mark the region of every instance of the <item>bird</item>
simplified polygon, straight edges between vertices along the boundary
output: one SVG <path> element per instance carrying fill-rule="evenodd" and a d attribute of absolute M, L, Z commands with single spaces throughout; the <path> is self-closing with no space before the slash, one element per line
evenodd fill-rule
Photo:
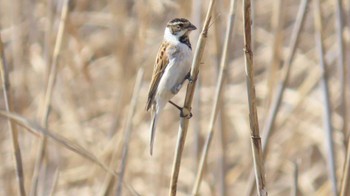
<path fill-rule="evenodd" d="M 190 32 L 197 29 L 188 19 L 182 18 L 176 18 L 169 21 L 166 26 L 163 40 L 157 54 L 149 89 L 146 107 L 146 111 L 151 110 L 151 116 L 152 116 L 150 128 L 150 154 L 152 155 L 157 123 L 162 111 L 167 103 L 169 102 L 179 109 L 181 110 L 181 108 L 169 100 L 177 94 L 181 88 L 185 80 L 190 78 L 190 74 L 192 59 L 192 49 L 189 37 Z"/>

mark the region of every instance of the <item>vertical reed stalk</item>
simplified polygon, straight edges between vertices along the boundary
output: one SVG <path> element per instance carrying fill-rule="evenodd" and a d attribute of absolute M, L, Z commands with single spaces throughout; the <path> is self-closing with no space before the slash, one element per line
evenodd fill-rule
<path fill-rule="evenodd" d="M 119 171 L 117 188 L 116 195 L 117 196 L 123 195 L 122 194 L 122 188 L 124 177 L 125 172 L 128 153 L 128 147 L 130 139 L 132 128 L 133 117 L 136 109 L 138 97 L 139 97 L 139 92 L 141 88 L 143 76 L 143 68 L 140 68 L 137 74 L 134 88 L 130 105 L 130 108 L 128 112 L 124 134 L 121 162 Z"/>
<path fill-rule="evenodd" d="M 256 43 L 255 42 L 256 35 L 257 35 L 255 30 L 256 24 L 255 15 L 256 11 L 256 7 L 255 3 L 257 3 L 253 0 L 254 1 L 250 1 L 250 7 L 251 17 L 250 15 L 251 21 L 251 35 L 252 39 L 251 44 L 251 48 L 252 52 L 254 52 Z"/>
<path fill-rule="evenodd" d="M 211 0 L 208 9 L 206 17 L 203 28 L 201 32 L 194 56 L 193 63 L 192 61 L 191 76 L 192 82 L 189 83 L 187 87 L 186 95 L 184 103 L 183 111 L 185 115 L 190 115 L 191 111 L 191 107 L 197 79 L 199 71 L 199 68 L 203 54 L 205 46 L 208 33 L 209 25 L 211 18 L 213 7 L 215 0 Z M 176 195 L 178 178 L 180 169 L 182 154 L 186 138 L 189 121 L 189 119 L 183 116 L 180 120 L 179 133 L 174 158 L 172 171 L 170 185 L 169 195 L 174 196 Z"/>
<path fill-rule="evenodd" d="M 298 164 L 297 162 L 293 162 L 293 182 L 292 187 L 291 196 L 298 196 L 299 194 L 299 186 L 298 188 L 299 181 L 299 177 Z"/>
<path fill-rule="evenodd" d="M 314 26 L 316 46 L 317 51 L 319 55 L 319 63 L 321 67 L 322 71 L 322 78 L 320 82 L 320 87 L 322 91 L 324 106 L 323 117 L 325 133 L 325 140 L 327 151 L 328 170 L 329 174 L 329 178 L 331 182 L 332 186 L 332 192 L 334 196 L 338 195 L 337 194 L 336 168 L 335 161 L 334 149 L 332 128 L 331 115 L 331 105 L 329 92 L 328 79 L 327 71 L 324 56 L 323 36 L 322 29 L 322 20 L 320 4 L 319 0 L 314 0 Z"/>
<path fill-rule="evenodd" d="M 219 109 L 220 98 L 224 80 L 224 75 L 226 71 L 227 59 L 227 53 L 228 47 L 233 29 L 233 25 L 235 16 L 234 10 L 235 4 L 235 0 L 231 0 L 230 7 L 230 11 L 228 19 L 227 27 L 226 31 L 225 40 L 223 48 L 222 58 L 221 59 L 219 75 L 214 99 L 214 104 L 212 110 L 209 126 L 208 135 L 202 152 L 200 161 L 194 186 L 192 191 L 192 195 L 197 195 L 201 183 L 203 172 L 204 165 L 206 161 L 209 149 L 212 139 L 214 133 L 214 129 L 215 121 L 216 121 Z"/>
<path fill-rule="evenodd" d="M 16 176 L 18 183 L 18 194 L 22 196 L 26 196 L 24 181 L 24 177 L 22 161 L 21 152 L 18 140 L 18 131 L 16 126 L 13 120 L 9 119 L 8 118 L 8 122 L 9 130 L 12 142 L 12 148 L 15 165 Z M 5 106 L 6 111 L 10 112 L 13 111 L 13 99 L 11 95 L 8 69 L 8 65 L 5 57 L 4 48 L 1 36 L 0 34 L 0 67 L 1 81 L 3 90 Z"/>
<path fill-rule="evenodd" d="M 227 141 L 226 136 L 226 128 L 225 124 L 226 116 L 225 110 L 223 106 L 224 104 L 222 96 L 221 97 L 218 104 L 221 109 L 218 111 L 217 122 L 217 146 L 216 150 L 217 164 L 215 174 L 216 172 L 216 195 L 221 196 L 225 196 L 227 191 L 226 180 L 226 149 L 226 145 Z M 215 54 L 216 58 L 215 58 L 217 66 L 216 67 L 217 80 L 220 74 L 220 61 L 222 54 L 221 50 L 223 45 L 221 24 L 219 20 L 216 20 L 213 25 L 214 25 L 214 30 Z M 219 10 L 222 8 L 223 1 L 216 3 L 215 10 L 215 15 L 218 17 Z"/>
<path fill-rule="evenodd" d="M 338 0 L 336 2 L 336 27 L 337 39 L 339 48 L 338 55 L 338 63 L 339 75 L 340 77 L 339 82 L 341 87 L 340 108 L 341 114 L 343 118 L 343 132 L 346 143 L 347 143 L 346 158 L 344 161 L 343 171 L 342 182 L 340 190 L 340 196 L 350 195 L 350 185 L 349 187 L 350 179 L 350 144 L 348 136 L 348 126 L 347 113 L 348 115 L 347 106 L 347 97 L 346 99 L 347 91 L 347 74 L 348 70 L 345 64 L 344 51 L 343 26 L 343 18 L 342 1 Z"/>
<path fill-rule="evenodd" d="M 193 113 L 195 114 L 193 122 L 193 129 L 194 127 L 193 134 L 193 147 L 192 145 L 193 151 L 192 149 L 193 157 L 193 169 L 195 170 L 196 167 L 198 163 L 199 152 L 200 134 L 201 127 L 200 122 L 201 117 L 200 114 L 201 103 L 200 102 L 200 91 L 195 91 L 194 99 L 195 99 L 193 104 L 194 106 Z M 202 10 L 202 1 L 200 0 L 193 0 L 192 3 L 192 14 L 193 24 L 201 24 L 202 22 L 201 12 Z M 193 31 L 195 32 L 191 33 L 193 37 L 199 37 L 199 31 Z M 199 76 L 197 87 L 199 90 L 201 87 L 201 80 Z M 194 40 L 192 45 L 196 45 L 196 40 Z"/>
<path fill-rule="evenodd" d="M 347 91 L 347 78 L 346 80 L 347 73 L 347 69 L 345 63 L 344 51 L 343 26 L 343 15 L 342 4 L 341 0 L 336 0 L 336 32 L 337 36 L 338 52 L 338 62 L 337 60 L 338 66 L 339 77 L 340 91 L 340 102 L 339 106 L 340 110 L 340 113 L 343 119 L 343 123 L 342 130 L 344 135 L 345 141 L 347 138 L 348 131 L 347 108 L 347 101 L 346 97 Z M 345 142 L 346 143 L 349 141 Z"/>
<path fill-rule="evenodd" d="M 255 90 L 254 77 L 254 70 L 252 46 L 251 33 L 251 0 L 243 0 L 243 10 L 244 46 L 245 67 L 248 98 L 249 111 L 249 115 L 251 134 L 251 141 L 256 180 L 257 189 L 259 196 L 266 196 L 267 194 L 266 183 L 265 179 L 264 162 L 262 154 L 262 148 L 260 135 L 259 131 L 259 127 L 257 111 Z"/>
<path fill-rule="evenodd" d="M 285 89 L 289 78 L 292 62 L 294 58 L 295 53 L 301 30 L 305 20 L 306 13 L 307 7 L 309 0 L 302 0 L 299 7 L 296 19 L 294 26 L 290 43 L 290 49 L 286 60 L 283 65 L 281 79 L 278 84 L 269 110 L 268 115 L 265 121 L 263 131 L 263 139 L 262 143 L 263 151 L 263 156 L 265 160 L 267 152 L 267 145 L 272 134 L 274 122 L 275 122 L 279 109 L 281 105 Z M 253 172 L 251 172 L 250 177 L 248 183 L 248 190 L 247 195 L 251 195 L 254 190 L 254 179 Z"/>
<path fill-rule="evenodd" d="M 57 167 L 54 174 L 52 186 L 49 192 L 49 196 L 53 196 L 56 190 L 57 186 L 60 173 L 60 169 L 58 168 Z"/>
<path fill-rule="evenodd" d="M 282 58 L 281 54 L 282 52 L 282 47 L 283 28 L 282 30 L 283 24 L 283 19 L 284 13 L 282 9 L 283 0 L 277 0 L 275 4 L 274 2 L 273 13 L 271 22 L 273 33 L 272 54 L 272 60 L 270 65 L 269 66 L 267 76 L 267 85 L 268 91 L 266 101 L 266 106 L 269 106 L 271 103 L 272 96 L 274 92 L 278 77 L 278 72 Z"/>
<path fill-rule="evenodd" d="M 289 78 L 292 62 L 294 60 L 294 56 L 296 51 L 297 45 L 302 27 L 304 23 L 306 14 L 307 7 L 309 0 L 302 0 L 298 12 L 296 21 L 293 30 L 290 45 L 290 50 L 288 54 L 287 59 L 284 64 L 282 69 L 282 73 L 281 80 L 278 85 L 273 101 L 270 108 L 269 113 L 264 126 L 263 132 L 264 134 L 263 139 L 264 158 L 265 156 L 265 150 L 269 140 L 273 127 L 275 121 L 281 104 L 286 86 Z"/>
<path fill-rule="evenodd" d="M 45 92 L 44 102 L 41 106 L 41 125 L 46 128 L 48 127 L 48 121 L 50 105 L 53 90 L 56 80 L 58 69 L 58 60 L 61 48 L 66 21 L 67 16 L 68 12 L 68 8 L 69 0 L 64 0 L 59 25 L 53 54 L 49 77 L 46 91 Z M 44 135 L 40 142 L 37 156 L 36 158 L 32 180 L 31 195 L 34 196 L 37 194 L 38 183 L 40 170 L 43 164 L 45 153 L 47 139 Z"/>
<path fill-rule="evenodd" d="M 128 189 L 130 194 L 135 195 L 139 195 L 134 189 L 133 187 L 128 184 L 124 181 L 124 176 L 126 165 L 126 160 L 128 153 L 128 145 L 129 143 L 133 120 L 133 116 L 134 116 L 137 104 L 137 100 L 139 97 L 139 92 L 142 85 L 143 75 L 144 73 L 143 68 L 140 68 L 137 74 L 131 101 L 129 108 L 125 126 L 123 141 L 124 141 L 123 145 L 120 169 L 116 176 L 114 173 L 107 173 L 105 178 L 103 181 L 99 191 L 97 195 L 103 196 L 107 195 L 111 195 L 115 189 L 114 183 L 118 177 L 117 189 L 115 195 L 122 195 L 122 186 L 124 185 Z M 115 145 L 111 153 L 112 157 L 109 163 L 109 167 L 112 168 L 116 164 L 118 156 L 118 149 Z M 111 140 L 114 141 L 116 135 L 114 135 Z"/>
<path fill-rule="evenodd" d="M 350 194 L 350 185 L 349 187 L 350 181 L 350 142 L 348 142 L 347 151 L 344 167 L 343 172 L 341 188 L 340 196 L 346 196 Z M 348 141 L 350 141 L 350 137 L 349 136 Z"/>

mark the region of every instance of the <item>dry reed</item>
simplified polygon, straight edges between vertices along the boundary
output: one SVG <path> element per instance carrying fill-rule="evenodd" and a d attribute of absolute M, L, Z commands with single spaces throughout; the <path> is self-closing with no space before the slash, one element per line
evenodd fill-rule
<path fill-rule="evenodd" d="M 291 194 L 292 196 L 296 196 L 300 195 L 299 192 L 299 184 L 298 186 L 299 182 L 298 169 L 298 164 L 297 162 L 293 162 L 293 181 Z"/>
<path fill-rule="evenodd" d="M 211 18 L 213 7 L 215 0 L 211 0 L 208 9 L 206 17 L 204 23 L 203 28 L 200 35 L 194 55 L 194 57 L 191 68 L 191 75 L 190 73 L 191 82 L 188 83 L 186 94 L 182 113 L 183 112 L 185 117 L 180 118 L 179 134 L 175 152 L 170 184 L 169 195 L 175 196 L 177 191 L 177 185 L 180 168 L 181 164 L 182 154 L 186 138 L 188 128 L 189 120 L 187 116 L 191 115 L 191 107 L 195 90 L 197 78 L 198 78 L 199 69 L 204 51 L 205 46 Z"/>
<path fill-rule="evenodd" d="M 50 72 L 43 102 L 41 106 L 41 112 L 40 110 L 41 118 L 41 125 L 46 128 L 48 127 L 48 120 L 50 109 L 50 104 L 58 70 L 58 60 L 61 49 L 66 20 L 68 12 L 68 8 L 69 0 L 65 0 L 63 3 L 60 19 L 54 50 L 52 58 L 52 64 L 50 68 Z M 32 180 L 31 190 L 30 195 L 32 196 L 36 196 L 38 193 L 39 174 L 44 164 L 45 153 L 46 147 L 47 139 L 44 135 L 40 141 L 37 154 Z"/>
<path fill-rule="evenodd" d="M 295 26 L 294 26 L 290 43 L 290 49 L 286 61 L 285 61 L 282 69 L 281 78 L 275 90 L 271 105 L 269 108 L 269 111 L 265 121 L 263 130 L 263 134 L 262 138 L 263 138 L 262 144 L 263 152 L 263 158 L 266 159 L 267 150 L 267 146 L 273 130 L 273 126 L 283 99 L 284 93 L 289 77 L 291 70 L 292 63 L 297 47 L 299 37 L 305 18 L 307 7 L 309 0 L 302 0 L 300 4 L 299 10 L 296 19 Z M 253 172 L 251 172 L 247 192 L 250 196 L 254 190 L 254 183 Z"/>
<path fill-rule="evenodd" d="M 122 154 L 119 172 L 117 188 L 116 194 L 117 196 L 122 194 L 122 186 L 123 184 L 126 165 L 127 158 L 128 154 L 129 143 L 131 134 L 132 124 L 133 117 L 136 109 L 137 103 L 137 101 L 139 97 L 139 93 L 141 86 L 143 77 L 143 73 L 144 73 L 142 68 L 140 68 L 137 74 L 136 78 L 135 87 L 134 87 L 132 99 L 130 105 L 130 109 L 127 116 L 126 125 L 124 133 L 122 150 Z"/>
<path fill-rule="evenodd" d="M 197 195 L 199 190 L 202 178 L 204 165 L 206 162 L 210 145 L 213 137 L 214 131 L 214 126 L 218 115 L 219 107 L 224 81 L 224 76 L 226 73 L 227 57 L 228 49 L 232 34 L 235 16 L 235 0 L 231 0 L 230 4 L 230 8 L 226 30 L 225 38 L 221 60 L 219 74 L 215 94 L 213 102 L 213 106 L 210 119 L 207 137 L 202 151 L 201 157 L 198 168 L 195 182 L 192 191 L 192 195 Z"/>
<path fill-rule="evenodd" d="M 46 1 L 0 0 L 0 34 L 3 45 L 2 59 L 6 59 L 6 76 L 10 85 L 8 94 L 13 102 L 11 111 L 6 111 L 5 94 L 0 96 L 0 142 L 0 195 L 15 195 L 21 192 L 19 185 L 34 195 L 31 185 L 38 179 L 36 195 L 117 195 L 118 185 L 123 187 L 120 195 L 168 195 L 171 178 L 179 124 L 178 111 L 172 107 L 166 107 L 162 116 L 156 154 L 151 157 L 148 152 L 150 115 L 143 110 L 156 52 L 163 38 L 164 28 L 167 22 L 175 17 L 186 17 L 201 30 L 211 0 L 194 0 L 190 2 L 183 0 L 107 1 Z M 309 0 L 266 0 L 252 2 L 252 48 L 254 55 L 254 81 L 256 93 L 256 111 L 259 117 L 267 188 L 269 195 L 332 195 L 334 191 L 329 179 L 328 161 L 323 122 L 324 104 L 322 91 L 319 85 L 323 78 L 323 71 L 319 63 L 320 55 L 315 44 L 315 34 L 312 14 L 314 6 L 307 6 Z M 183 145 L 176 184 L 176 195 L 191 195 L 199 166 L 199 149 L 204 149 L 209 129 L 213 126 L 214 133 L 211 137 L 211 144 L 203 164 L 203 173 L 197 195 L 243 195 L 249 186 L 248 194 L 256 190 L 249 133 L 249 119 L 244 64 L 244 43 L 242 9 L 236 9 L 234 37 L 228 44 L 227 58 L 222 91 L 217 105 L 218 111 L 215 125 L 211 125 L 220 69 L 220 60 L 224 49 L 231 0 L 215 1 L 206 41 L 205 49 L 198 60 L 200 72 L 196 81 L 189 85 L 196 85 L 190 110 L 194 114 L 190 120 L 180 118 L 180 123 L 188 123 L 186 141 Z M 349 92 L 347 62 L 349 58 L 349 22 L 350 1 L 323 0 L 321 4 L 323 58 L 327 69 L 330 109 L 333 134 L 335 163 L 337 167 L 338 193 L 343 196 L 348 195 L 350 152 L 347 107 Z M 18 130 L 18 143 L 21 153 L 23 173 L 23 186 L 18 183 L 17 178 L 21 178 L 13 164 L 13 144 L 8 124 L 11 118 Z M 47 137 L 45 158 L 38 177 L 33 173 L 41 135 Z M 131 104 L 136 76 L 140 67 L 144 67 L 144 80 L 140 83 L 138 99 Z M 180 104 L 186 96 L 186 87 L 172 100 Z M 198 30 L 190 34 L 194 52 L 198 36 L 202 32 Z M 62 23 L 63 5 L 67 2 L 67 16 Z M 2 93 L 6 91 L 7 86 L 2 79 L 0 83 Z M 128 137 L 125 131 L 130 125 L 132 131 Z M 243 1 L 237 1 L 237 7 L 241 8 Z M 297 160 L 297 169 L 290 163 Z M 132 117 L 129 112 L 135 107 Z"/>
<path fill-rule="evenodd" d="M 93 162 L 98 165 L 107 172 L 112 173 L 110 174 L 116 175 L 116 173 L 112 170 L 108 168 L 108 167 L 92 154 L 81 146 L 80 145 L 68 140 L 68 139 L 57 134 L 42 127 L 36 123 L 27 119 L 22 116 L 12 113 L 1 110 L 0 111 L 0 115 L 4 116 L 12 120 L 17 124 L 24 127 L 25 128 L 32 133 L 38 135 L 42 134 L 43 135 L 50 138 L 57 143 L 70 150 L 78 154 L 84 158 Z"/>
<path fill-rule="evenodd" d="M 344 165 L 342 178 L 342 182 L 340 192 L 340 196 L 345 196 L 349 194 L 350 192 L 350 188 L 349 184 L 350 180 L 350 142 L 348 142 L 347 153 L 346 152 L 346 157 L 344 161 L 345 164 Z M 350 139 L 349 137 L 348 139 Z"/>
<path fill-rule="evenodd" d="M 328 81 L 328 77 L 327 70 L 324 57 L 323 28 L 320 4 L 320 0 L 314 0 L 313 8 L 314 10 L 314 24 L 315 38 L 317 51 L 319 55 L 319 63 L 321 67 L 322 71 L 322 78 L 320 82 L 320 86 L 322 93 L 324 107 L 323 112 L 323 117 L 325 133 L 325 140 L 327 151 L 327 155 L 329 178 L 332 184 L 332 192 L 334 196 L 338 195 L 337 194 L 337 183 L 336 170 L 334 148 L 333 135 L 333 131 L 331 119 L 331 108 L 330 95 Z"/>
<path fill-rule="evenodd" d="M 347 115 L 348 111 L 347 102 L 347 82 L 348 80 L 346 79 L 348 70 L 347 71 L 347 66 L 345 65 L 344 48 L 344 44 L 343 33 L 344 29 L 343 24 L 344 22 L 343 17 L 342 2 L 341 0 L 337 0 L 336 3 L 336 11 L 335 9 L 336 17 L 336 32 L 337 36 L 338 52 L 338 60 L 337 60 L 339 76 L 340 90 L 340 98 L 339 102 L 340 114 L 343 120 L 343 124 L 342 129 L 341 129 L 344 135 L 344 141 L 346 141 L 348 132 L 348 124 Z"/>
<path fill-rule="evenodd" d="M 16 126 L 13 120 L 9 119 L 8 122 L 9 130 L 11 138 L 12 148 L 15 166 L 17 180 L 18 182 L 18 194 L 22 196 L 26 196 L 24 180 L 23 167 L 20 147 L 18 139 L 18 131 Z M 9 76 L 8 68 L 9 66 L 5 58 L 4 48 L 2 40 L 0 34 L 0 70 L 2 86 L 4 95 L 4 99 L 6 111 L 11 112 L 14 110 L 13 101 L 11 94 Z"/>
<path fill-rule="evenodd" d="M 251 17 L 251 0 L 243 0 L 243 10 L 244 48 L 245 66 L 247 89 L 248 98 L 249 114 L 250 129 L 251 139 L 251 143 L 253 158 L 255 174 L 256 179 L 257 191 L 260 196 L 267 196 L 268 192 L 266 186 L 264 163 L 262 152 L 261 138 L 259 131 L 259 126 L 257 110 L 256 95 L 255 89 L 254 74 L 254 66 L 252 46 L 252 42 Z"/>

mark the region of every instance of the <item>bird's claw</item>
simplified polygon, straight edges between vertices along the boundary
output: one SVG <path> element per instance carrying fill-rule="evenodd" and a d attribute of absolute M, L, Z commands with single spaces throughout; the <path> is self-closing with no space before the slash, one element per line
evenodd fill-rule
<path fill-rule="evenodd" d="M 187 79 L 191 85 L 192 83 L 193 85 L 194 80 L 191 76 L 191 74 L 189 71 L 185 78 L 185 81 Z"/>
<path fill-rule="evenodd" d="M 193 116 L 191 112 L 186 108 L 181 108 L 180 113 L 180 117 L 183 118 L 189 119 Z"/>

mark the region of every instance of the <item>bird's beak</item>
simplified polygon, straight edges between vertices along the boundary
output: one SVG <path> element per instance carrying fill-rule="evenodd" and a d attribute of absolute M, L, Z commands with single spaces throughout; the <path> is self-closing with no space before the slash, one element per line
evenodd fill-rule
<path fill-rule="evenodd" d="M 187 28 L 189 31 L 196 30 L 198 28 L 192 24 L 190 24 Z"/>

